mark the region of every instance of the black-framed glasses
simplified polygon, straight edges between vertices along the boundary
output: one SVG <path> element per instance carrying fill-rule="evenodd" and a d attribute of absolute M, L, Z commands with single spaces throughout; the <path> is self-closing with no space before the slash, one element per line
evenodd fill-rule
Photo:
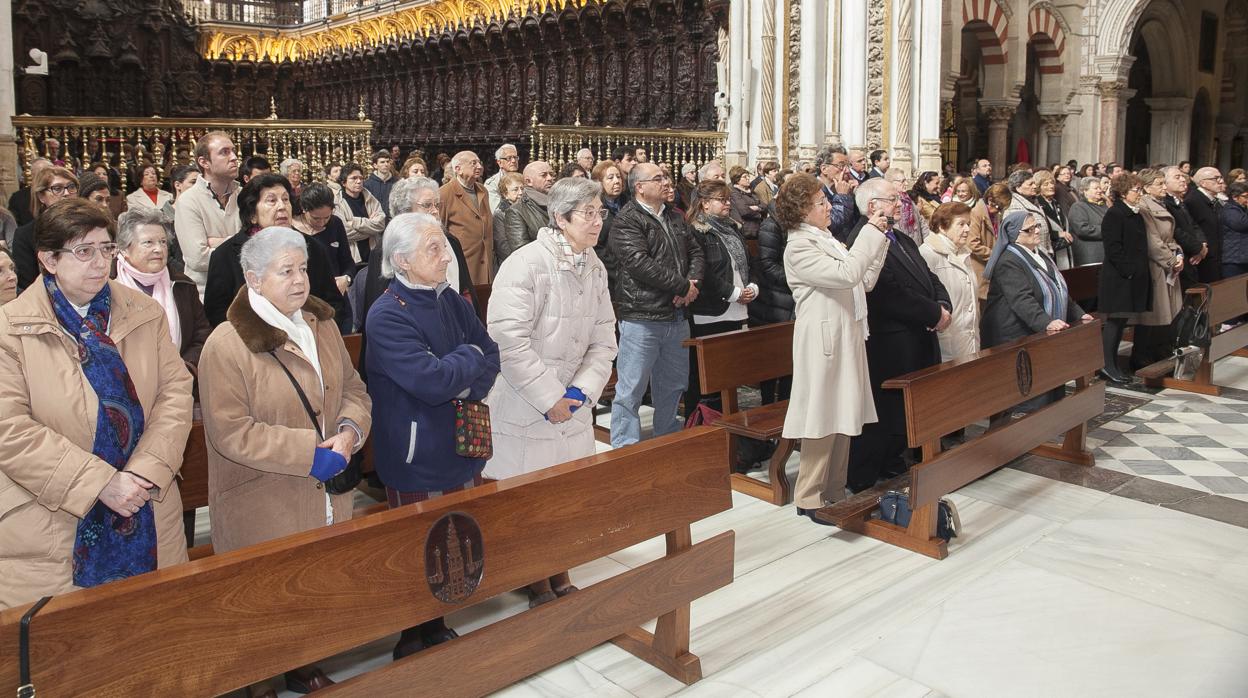
<path fill-rule="evenodd" d="M 98 252 L 105 260 L 111 260 L 116 257 L 118 250 L 118 244 L 109 242 L 97 245 L 87 244 L 81 244 L 71 248 L 63 248 L 55 250 L 57 252 L 67 253 L 72 254 L 75 258 L 81 262 L 90 262 Z"/>
<path fill-rule="evenodd" d="M 1030 234 L 1034 233 L 1038 230 L 1039 226 L 1038 224 L 1034 224 L 1031 226 L 1024 227 L 1019 229 L 1019 234 Z"/>
<path fill-rule="evenodd" d="M 72 195 L 78 193 L 78 185 L 71 183 L 61 185 L 61 184 L 49 186 L 42 191 L 53 193 L 58 196 L 66 195 L 67 194 Z"/>
<path fill-rule="evenodd" d="M 500 161 L 514 161 L 518 160 L 518 155 L 510 155 L 508 156 L 504 156 L 496 159 Z"/>

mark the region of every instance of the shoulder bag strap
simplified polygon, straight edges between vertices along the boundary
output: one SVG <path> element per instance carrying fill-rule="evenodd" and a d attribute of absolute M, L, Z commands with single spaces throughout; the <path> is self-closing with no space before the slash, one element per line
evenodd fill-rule
<path fill-rule="evenodd" d="M 306 412 L 313 424 L 319 439 L 324 442 L 324 437 L 319 422 L 303 389 L 286 366 L 280 360 L 276 355 L 275 351 L 268 352 L 275 360 L 289 379 L 297 394 Z"/>
<path fill-rule="evenodd" d="M 52 596 L 45 596 L 33 605 L 20 619 L 19 636 L 19 684 L 16 694 L 18 698 L 35 698 L 35 689 L 31 680 L 30 663 L 30 656 L 29 629 L 33 617 L 51 600 Z"/>

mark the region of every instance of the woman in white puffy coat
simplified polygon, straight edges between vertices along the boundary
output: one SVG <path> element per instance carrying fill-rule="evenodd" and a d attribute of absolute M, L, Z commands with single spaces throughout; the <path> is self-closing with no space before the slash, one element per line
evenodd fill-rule
<path fill-rule="evenodd" d="M 958 202 L 943 204 L 934 212 L 931 223 L 934 233 L 918 249 L 928 267 L 939 279 L 948 292 L 952 305 L 950 325 L 938 333 L 942 362 L 973 355 L 980 350 L 980 318 L 977 299 L 978 275 L 968 260 L 970 253 L 968 244 L 972 213 L 970 207 Z"/>
<path fill-rule="evenodd" d="M 594 454 L 592 408 L 608 381 L 617 349 L 614 314 L 609 293 L 606 268 L 594 252 L 605 212 L 600 199 L 601 186 L 592 180 L 569 178 L 558 181 L 551 189 L 548 210 L 552 226 L 540 229 L 537 239 L 514 252 L 503 262 L 493 283 L 488 310 L 488 332 L 500 349 L 501 373 L 486 401 L 490 405 L 494 455 L 487 463 L 484 475 L 499 480 Z M 565 572 L 530 585 L 531 607 L 575 590 Z"/>

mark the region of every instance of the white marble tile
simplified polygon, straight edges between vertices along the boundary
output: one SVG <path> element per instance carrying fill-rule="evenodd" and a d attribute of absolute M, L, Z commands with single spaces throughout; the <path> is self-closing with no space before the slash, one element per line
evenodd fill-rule
<path fill-rule="evenodd" d="M 1150 423 L 1149 427 L 1158 433 L 1170 435 L 1194 435 L 1201 434 L 1206 427 L 1216 425 L 1206 425 L 1204 424 L 1195 426 L 1179 423 Z"/>
<path fill-rule="evenodd" d="M 1095 506 L 1111 495 L 1094 490 L 1065 484 L 1058 481 L 1020 471 L 1004 468 L 959 490 L 960 494 L 1054 521 L 1067 521 Z"/>
<path fill-rule="evenodd" d="M 839 667 L 831 674 L 796 694 L 801 698 L 826 698 L 830 696 L 841 696 L 867 698 L 936 698 L 939 694 L 930 688 L 909 678 L 901 676 L 865 659 L 858 657 Z"/>
<path fill-rule="evenodd" d="M 591 669 L 578 660 L 568 660 L 490 695 L 502 698 L 575 698 L 589 697 L 614 698 L 632 698 L 631 694 Z"/>
<path fill-rule="evenodd" d="M 1243 658 L 1248 656 L 1248 636 L 1016 561 L 1011 561 L 990 574 L 964 584 L 961 590 L 938 608 L 927 611 L 898 631 L 886 634 L 862 655 L 897 673 L 950 695 L 968 698 L 1011 696 L 1130 696 L 1248 696 L 1248 672 L 1243 671 Z"/>
<path fill-rule="evenodd" d="M 1248 461 L 1248 454 L 1245 454 L 1233 448 L 1218 448 L 1192 447 L 1191 450 L 1207 460 L 1220 461 Z"/>
<path fill-rule="evenodd" d="M 1214 378 L 1216 383 L 1220 385 L 1242 389 L 1248 389 L 1248 359 L 1240 357 L 1227 357 L 1215 363 L 1214 368 Z"/>
<path fill-rule="evenodd" d="M 1019 553 L 1018 560 L 1040 568 L 1070 577 L 1248 635 L 1248 530 L 1219 522 L 1123 498 L 1113 497 Z"/>
<path fill-rule="evenodd" d="M 1219 423 L 1215 419 L 1206 414 L 1195 412 L 1183 412 L 1176 411 L 1168 413 L 1170 417 L 1179 422 L 1199 426 L 1206 424 Z"/>
<path fill-rule="evenodd" d="M 1120 461 L 1137 460 L 1157 460 L 1157 456 L 1142 445 L 1140 446 L 1107 446 L 1100 449 L 1111 457 Z"/>
<path fill-rule="evenodd" d="M 1233 474 L 1217 463 L 1210 460 L 1172 460 L 1166 462 L 1171 466 L 1181 471 L 1184 475 L 1193 476 L 1232 476 Z"/>

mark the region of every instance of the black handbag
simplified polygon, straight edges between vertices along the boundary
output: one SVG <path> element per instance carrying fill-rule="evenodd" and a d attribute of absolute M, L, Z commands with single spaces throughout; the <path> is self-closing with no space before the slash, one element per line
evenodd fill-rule
<path fill-rule="evenodd" d="M 901 491 L 891 490 L 887 492 L 879 498 L 879 516 L 882 521 L 902 527 L 908 527 L 912 516 L 912 512 L 909 500 L 909 487 Z M 940 499 L 938 505 L 936 536 L 947 542 L 958 535 L 961 529 L 960 519 L 956 508 L 949 499 Z"/>
<path fill-rule="evenodd" d="M 349 459 L 346 467 L 324 483 L 326 491 L 335 495 L 345 494 L 355 489 L 362 479 L 362 474 L 359 464 L 358 459 L 353 457 Z M 274 351 L 267 352 L 272 356 L 289 379 L 314 427 L 321 442 L 325 440 L 322 430 L 305 392 L 286 366 L 278 358 Z"/>
<path fill-rule="evenodd" d="M 1208 306 L 1211 295 L 1211 287 L 1207 284 L 1198 284 L 1194 287 L 1203 289 L 1205 293 L 1201 301 L 1194 305 L 1185 303 L 1173 320 L 1170 326 L 1171 335 L 1173 339 L 1173 345 L 1177 350 L 1190 346 L 1208 349 L 1211 343 L 1211 333 L 1208 312 Z"/>

